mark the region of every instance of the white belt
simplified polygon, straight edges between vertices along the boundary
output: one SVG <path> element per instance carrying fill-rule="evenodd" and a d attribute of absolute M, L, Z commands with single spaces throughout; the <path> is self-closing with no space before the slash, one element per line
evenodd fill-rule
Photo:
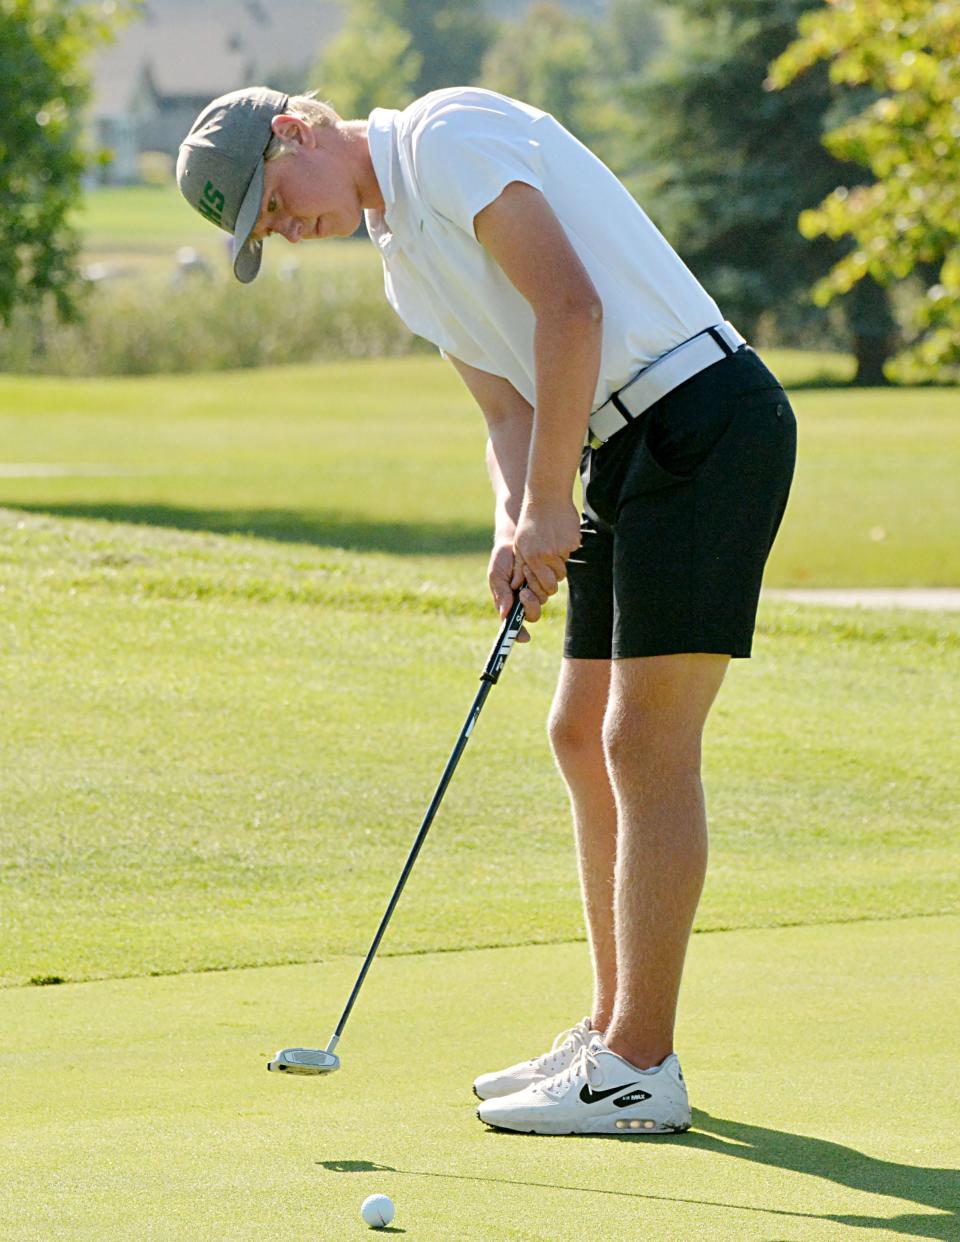
<path fill-rule="evenodd" d="M 746 344 L 745 340 L 727 321 L 700 333 L 667 352 L 643 369 L 590 416 L 587 443 L 596 449 L 644 413 L 647 409 L 675 388 L 709 366 L 735 353 Z"/>

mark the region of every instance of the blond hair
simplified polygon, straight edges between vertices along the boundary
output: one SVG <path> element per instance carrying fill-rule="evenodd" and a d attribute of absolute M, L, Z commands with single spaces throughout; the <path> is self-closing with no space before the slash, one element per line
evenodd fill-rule
<path fill-rule="evenodd" d="M 315 128 L 333 127 L 341 118 L 331 105 L 317 98 L 318 92 L 312 91 L 305 94 L 290 97 L 285 111 Z M 296 144 L 289 143 L 274 133 L 264 153 L 264 161 L 269 161 L 296 151 Z"/>

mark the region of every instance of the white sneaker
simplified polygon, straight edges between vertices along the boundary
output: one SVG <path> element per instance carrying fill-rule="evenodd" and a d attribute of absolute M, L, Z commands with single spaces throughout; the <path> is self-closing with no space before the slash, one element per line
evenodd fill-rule
<path fill-rule="evenodd" d="M 519 1063 L 501 1071 L 481 1075 L 473 1083 L 474 1094 L 482 1100 L 504 1097 L 522 1090 L 531 1085 L 548 1079 L 568 1068 L 581 1048 L 587 1044 L 594 1033 L 590 1017 L 585 1017 L 582 1021 L 557 1036 L 551 1049 L 537 1058 Z"/>
<path fill-rule="evenodd" d="M 582 1045 L 572 1063 L 562 1072 L 501 1099 L 481 1102 L 477 1116 L 488 1125 L 507 1130 L 548 1135 L 577 1134 L 613 1134 L 634 1135 L 675 1133 L 689 1129 L 691 1118 L 687 1092 L 676 1054 L 670 1054 L 659 1066 L 642 1071 L 607 1049 L 600 1035 L 594 1032 L 588 1045 Z"/>

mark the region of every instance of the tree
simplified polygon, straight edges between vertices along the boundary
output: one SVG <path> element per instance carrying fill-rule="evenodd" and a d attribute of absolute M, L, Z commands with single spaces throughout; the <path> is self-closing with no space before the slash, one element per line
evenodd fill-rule
<path fill-rule="evenodd" d="M 404 108 L 415 96 L 414 86 L 422 67 L 422 56 L 411 48 L 411 33 L 392 21 L 378 18 L 375 11 L 378 5 L 367 0 L 353 4 L 346 26 L 325 50 L 314 74 L 324 96 L 329 96 L 338 112 L 348 118 L 365 117 L 377 106 Z"/>
<path fill-rule="evenodd" d="M 807 291 L 837 257 L 837 246 L 826 238 L 810 243 L 797 232 L 797 216 L 839 182 L 848 169 L 822 146 L 822 136 L 836 95 L 825 70 L 810 73 L 781 95 L 762 89 L 770 61 L 787 47 L 795 34 L 797 18 L 818 0 L 679 0 L 672 6 L 667 51 L 625 96 L 630 109 L 636 176 L 628 183 L 729 315 L 749 335 L 769 310 L 796 329 L 819 312 L 810 306 Z M 870 303 L 866 297 L 850 317 L 861 380 L 868 375 L 879 344 L 882 355 L 889 351 L 893 321 L 882 292 Z"/>
<path fill-rule="evenodd" d="M 660 50 L 663 40 L 663 20 L 654 0 L 610 0 L 605 19 L 597 32 L 604 59 L 604 72 L 614 81 L 629 80 L 643 71 L 653 56 Z"/>
<path fill-rule="evenodd" d="M 476 79 L 485 50 L 493 37 L 493 25 L 487 18 L 481 0 L 351 0 L 346 27 L 321 58 L 314 75 L 319 87 L 342 115 L 365 116 L 375 105 L 401 107 L 417 97 L 439 87 L 469 84 Z"/>
<path fill-rule="evenodd" d="M 630 98 L 649 71 L 649 65 L 662 50 L 665 37 L 665 13 L 656 0 L 610 0 L 603 21 L 594 26 L 597 51 L 596 64 L 597 71 L 590 97 L 590 145 L 619 176 L 626 177 L 636 170 L 636 119 L 630 104 Z"/>
<path fill-rule="evenodd" d="M 829 61 L 831 80 L 845 86 L 872 88 L 872 102 L 826 136 L 826 146 L 837 156 L 870 169 L 872 182 L 851 187 L 841 182 L 819 205 L 801 216 L 801 228 L 807 237 L 852 238 L 855 245 L 816 286 L 813 294 L 822 304 L 872 279 L 884 285 L 917 274 L 929 287 L 916 315 L 919 339 L 897 362 L 901 376 L 956 374 L 960 361 L 960 21 L 960 6 L 927 0 L 843 0 L 805 15 L 799 23 L 800 37 L 771 66 L 770 86 L 779 90 Z"/>
<path fill-rule="evenodd" d="M 586 19 L 575 17 L 554 0 L 542 0 L 532 5 L 521 20 L 502 24 L 499 36 L 489 49 L 484 59 L 480 82 L 485 87 L 522 100 L 548 112 L 584 141 L 589 141 L 592 84 L 599 70 L 598 51 L 592 29 Z"/>
<path fill-rule="evenodd" d="M 661 23 L 651 0 L 612 0 L 602 22 L 590 22 L 555 0 L 540 0 L 529 8 L 522 19 L 503 23 L 484 60 L 479 84 L 536 105 L 552 114 L 619 173 L 629 166 L 632 150 L 625 137 L 631 123 L 623 103 L 623 90 L 636 80 L 661 43 Z"/>
<path fill-rule="evenodd" d="M 495 26 L 487 16 L 484 0 L 379 0 L 379 4 L 396 24 L 411 32 L 413 48 L 422 56 L 421 69 L 413 86 L 417 96 L 442 87 L 467 85 L 476 81 L 484 55 L 494 36 Z"/>
<path fill-rule="evenodd" d="M 91 49 L 111 35 L 111 19 L 117 16 L 116 4 L 64 3 L 60 0 L 0 0 L 0 236 L 0 320 L 8 324 L 16 304 L 35 304 L 50 296 L 63 317 L 75 313 L 79 279 L 75 268 L 80 239 L 68 219 L 81 194 L 81 176 L 94 157 L 81 148 L 80 122 L 91 93 L 86 61 Z"/>

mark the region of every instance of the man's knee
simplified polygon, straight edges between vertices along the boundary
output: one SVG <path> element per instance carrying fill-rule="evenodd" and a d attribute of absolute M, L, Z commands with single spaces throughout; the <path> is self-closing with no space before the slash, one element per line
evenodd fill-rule
<path fill-rule="evenodd" d="M 594 714 L 579 711 L 574 703 L 568 701 L 554 704 L 548 719 L 548 736 L 555 756 L 562 770 L 574 766 L 579 767 L 589 765 L 602 767 L 604 763 L 604 750 L 602 738 L 602 719 Z"/>
<path fill-rule="evenodd" d="M 588 661 L 566 660 L 564 664 L 548 720 L 548 735 L 557 761 L 564 772 L 572 768 L 602 769 L 604 765 L 602 729 L 609 688 L 610 661 Z"/>

